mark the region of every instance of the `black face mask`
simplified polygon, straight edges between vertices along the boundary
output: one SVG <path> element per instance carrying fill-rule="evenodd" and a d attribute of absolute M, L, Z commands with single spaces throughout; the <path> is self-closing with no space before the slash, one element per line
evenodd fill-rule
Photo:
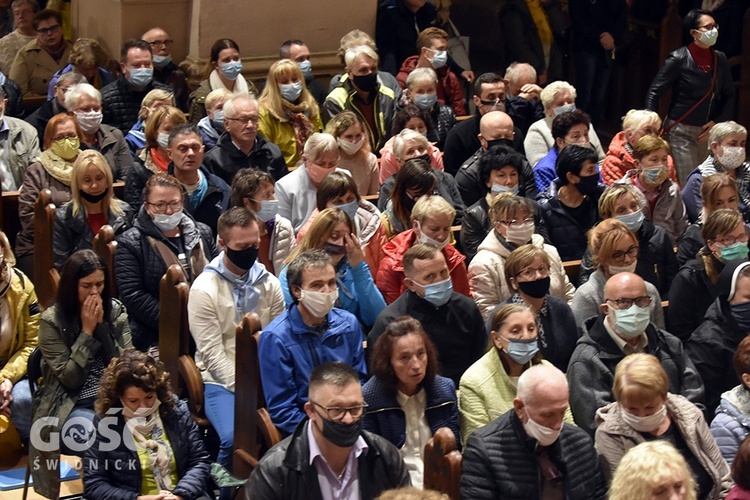
<path fill-rule="evenodd" d="M 233 250 L 227 246 L 225 253 L 229 260 L 236 266 L 241 269 L 246 271 L 252 268 L 258 256 L 258 249 L 254 247 L 249 247 L 242 250 Z"/>
<path fill-rule="evenodd" d="M 508 139 L 497 139 L 489 141 L 487 141 L 487 148 L 488 150 L 493 147 L 496 146 L 500 146 L 513 150 L 513 141 Z"/>
<path fill-rule="evenodd" d="M 425 162 L 429 165 L 431 160 L 429 153 L 425 153 L 424 155 L 418 156 L 413 159 L 416 159 L 421 160 Z"/>
<path fill-rule="evenodd" d="M 333 244 L 328 242 L 326 242 L 323 249 L 331 255 L 342 255 L 347 253 L 346 248 L 344 245 Z"/>
<path fill-rule="evenodd" d="M 108 190 L 106 190 L 102 193 L 98 195 L 92 195 L 87 193 L 82 190 L 79 190 L 79 193 L 82 198 L 90 203 L 97 203 L 106 197 Z"/>
<path fill-rule="evenodd" d="M 359 89 L 364 92 L 371 92 L 375 90 L 377 85 L 377 73 L 372 73 L 365 75 L 353 76 L 353 82 L 355 86 Z"/>
<path fill-rule="evenodd" d="M 417 201 L 413 199 L 406 195 L 405 194 L 402 198 L 402 203 L 405 209 L 406 209 L 410 214 Z"/>
<path fill-rule="evenodd" d="M 549 293 L 550 283 L 551 280 L 549 276 L 547 277 L 528 282 L 518 282 L 518 284 L 520 291 L 532 298 L 540 299 L 544 297 Z"/>
<path fill-rule="evenodd" d="M 599 174 L 594 174 L 589 176 L 579 176 L 580 180 L 576 185 L 576 187 L 581 194 L 585 196 L 593 193 L 597 190 L 598 186 Z"/>
<path fill-rule="evenodd" d="M 336 446 L 344 448 L 353 446 L 362 432 L 362 418 L 350 424 L 346 424 L 321 418 L 323 422 L 323 428 L 319 429 L 326 439 Z"/>

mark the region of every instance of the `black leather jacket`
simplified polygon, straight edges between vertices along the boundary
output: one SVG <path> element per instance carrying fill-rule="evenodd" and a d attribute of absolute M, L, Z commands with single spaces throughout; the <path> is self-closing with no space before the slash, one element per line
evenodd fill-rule
<path fill-rule="evenodd" d="M 672 94 L 668 115 L 673 120 L 679 119 L 708 92 L 713 76 L 713 70 L 707 73 L 698 68 L 686 46 L 673 51 L 667 58 L 652 82 L 646 96 L 646 108 L 658 112 L 659 98 L 671 88 Z M 734 90 L 730 68 L 725 54 L 719 51 L 715 51 L 718 66 L 716 80 L 712 95 L 705 99 L 682 123 L 695 126 L 702 126 L 710 121 L 721 122 L 732 119 L 734 104 Z"/>

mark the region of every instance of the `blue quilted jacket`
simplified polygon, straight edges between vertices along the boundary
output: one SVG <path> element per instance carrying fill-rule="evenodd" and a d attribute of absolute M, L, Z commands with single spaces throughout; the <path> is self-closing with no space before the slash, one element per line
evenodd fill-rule
<path fill-rule="evenodd" d="M 715 417 L 710 426 L 711 431 L 719 447 L 724 458 L 731 467 L 737 451 L 740 445 L 750 432 L 750 391 L 741 385 L 737 385 L 733 390 L 723 393 L 719 405 L 715 411 Z"/>

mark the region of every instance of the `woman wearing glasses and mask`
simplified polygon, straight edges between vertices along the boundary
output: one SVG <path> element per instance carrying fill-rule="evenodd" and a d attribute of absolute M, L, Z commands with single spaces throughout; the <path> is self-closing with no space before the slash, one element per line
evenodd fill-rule
<path fill-rule="evenodd" d="M 605 477 L 611 480 L 617 467 L 627 451 L 641 443 L 659 440 L 671 443 L 684 458 L 697 484 L 698 499 L 715 500 L 725 497 L 732 485 L 730 471 L 704 418 L 700 409 L 684 397 L 676 394 L 669 393 L 669 378 L 658 358 L 649 354 L 640 353 L 627 356 L 618 364 L 614 376 L 613 391 L 616 401 L 598 410 L 596 416 L 598 425 L 595 435 L 595 444 Z"/>
<path fill-rule="evenodd" d="M 189 284 L 218 253 L 215 240 L 209 227 L 192 219 L 183 213 L 183 196 L 182 187 L 178 180 L 167 174 L 159 173 L 152 176 L 146 183 L 144 194 L 144 202 L 130 229 L 117 238 L 118 245 L 114 262 L 120 298 L 128 310 L 134 346 L 140 350 L 145 351 L 157 345 L 158 339 L 160 281 L 170 266 L 177 263 L 182 269 Z"/>
<path fill-rule="evenodd" d="M 611 218 L 601 222 L 588 233 L 588 250 L 596 267 L 589 280 L 576 290 L 571 305 L 577 324 L 581 325 L 589 318 L 599 316 L 600 306 L 604 301 L 604 292 L 605 284 L 610 277 L 621 272 L 635 272 L 639 253 L 639 245 L 636 235 L 621 221 L 616 218 Z M 651 320 L 658 328 L 663 329 L 665 325 L 663 309 L 659 292 L 654 285 L 646 281 L 647 294 L 651 298 L 650 309 Z"/>
<path fill-rule="evenodd" d="M 438 356 L 436 348 L 417 320 L 405 315 L 389 324 L 385 331 L 376 341 L 370 361 L 371 379 L 363 386 L 363 394 L 368 406 L 363 423 L 364 429 L 386 438 L 398 448 L 410 474 L 413 485 L 421 488 L 423 481 L 423 452 L 428 440 L 440 427 L 448 427 L 454 434 L 456 442 L 460 443 L 458 416 L 455 386 L 451 379 L 437 375 L 438 365 Z"/>
<path fill-rule="evenodd" d="M 497 309 L 493 314 L 491 321 L 490 343 L 486 354 L 467 369 L 461 378 L 459 387 L 460 432 L 464 444 L 472 433 L 513 408 L 518 379 L 525 370 L 534 365 L 542 363 L 548 364 L 540 353 L 537 323 L 533 312 L 523 304 L 506 304 Z M 573 423 L 572 413 L 567 409 L 564 419 L 566 423 Z"/>
<path fill-rule="evenodd" d="M 511 252 L 520 246 L 529 243 L 542 250 L 547 254 L 550 266 L 550 284 L 549 293 L 566 301 L 571 301 L 576 288 L 570 283 L 557 250 L 553 246 L 546 244 L 541 236 L 535 233 L 534 206 L 531 200 L 516 196 L 511 193 L 504 193 L 497 196 L 493 201 L 489 211 L 489 216 L 494 228 L 485 238 L 478 248 L 478 252 L 469 266 L 469 281 L 472 295 L 485 321 L 496 306 L 512 295 L 512 291 L 508 286 L 505 279 L 504 264 Z"/>

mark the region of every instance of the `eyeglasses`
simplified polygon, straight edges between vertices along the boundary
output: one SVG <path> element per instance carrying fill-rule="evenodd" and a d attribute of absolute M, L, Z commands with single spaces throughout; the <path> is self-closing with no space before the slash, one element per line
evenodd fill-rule
<path fill-rule="evenodd" d="M 78 138 L 78 134 L 67 134 L 69 135 L 61 136 L 56 136 L 52 138 L 51 142 L 56 142 L 60 140 L 70 139 L 74 139 Z"/>
<path fill-rule="evenodd" d="M 633 245 L 625 251 L 617 251 L 612 254 L 612 259 L 617 262 L 623 262 L 626 256 L 630 258 L 636 258 L 638 255 L 639 249 L 638 245 Z"/>
<path fill-rule="evenodd" d="M 746 243 L 750 240 L 750 236 L 746 234 L 741 235 L 735 238 L 729 237 L 724 237 L 715 241 L 718 245 L 727 246 L 737 243 Z"/>
<path fill-rule="evenodd" d="M 349 407 L 327 407 L 312 401 L 309 401 L 314 405 L 324 409 L 326 412 L 330 420 L 339 421 L 343 419 L 347 412 L 356 420 L 362 417 L 366 408 L 370 405 L 366 404 Z"/>
<path fill-rule="evenodd" d="M 503 220 L 497 221 L 500 223 L 507 226 L 518 226 L 529 223 L 534 222 L 534 218 L 532 217 L 527 217 L 523 219 Z"/>
<path fill-rule="evenodd" d="M 36 30 L 37 33 L 42 35 L 46 35 L 48 34 L 57 32 L 60 28 L 60 26 L 56 24 L 51 26 L 47 28 L 41 28 Z"/>
<path fill-rule="evenodd" d="M 490 106 L 492 107 L 490 111 L 498 110 L 503 110 L 505 107 L 504 101 L 499 99 L 498 99 L 494 101 L 485 101 L 480 99 L 480 104 L 483 106 Z"/>
<path fill-rule="evenodd" d="M 168 206 L 174 213 L 181 210 L 183 206 L 183 200 L 175 200 L 167 203 L 165 202 L 154 203 L 146 202 L 150 206 L 154 207 L 155 212 L 161 214 L 165 213 Z"/>
<path fill-rule="evenodd" d="M 649 296 L 641 296 L 643 297 L 631 298 L 605 299 L 605 302 L 612 302 L 616 304 L 618 309 L 625 309 L 629 308 L 634 304 L 640 307 L 646 307 L 650 305 L 653 299 Z"/>
<path fill-rule="evenodd" d="M 526 268 L 516 275 L 516 278 L 521 277 L 525 280 L 529 281 L 533 280 L 537 276 L 547 277 L 549 274 L 549 268 L 547 265 L 543 265 L 537 268 Z"/>
<path fill-rule="evenodd" d="M 719 27 L 718 23 L 712 23 L 714 24 L 710 24 L 703 26 L 698 27 L 697 30 L 704 30 L 709 31 L 715 28 L 718 29 L 719 29 Z"/>
<path fill-rule="evenodd" d="M 167 47 L 167 48 L 172 46 L 173 42 L 173 40 L 169 39 L 165 40 L 156 40 L 152 42 L 148 42 L 151 47 L 154 48 L 158 48 L 163 46 Z"/>
<path fill-rule="evenodd" d="M 259 123 L 259 116 L 247 117 L 230 118 L 225 116 L 224 120 L 227 121 L 235 121 L 243 125 L 247 125 L 249 123 L 256 125 Z"/>

